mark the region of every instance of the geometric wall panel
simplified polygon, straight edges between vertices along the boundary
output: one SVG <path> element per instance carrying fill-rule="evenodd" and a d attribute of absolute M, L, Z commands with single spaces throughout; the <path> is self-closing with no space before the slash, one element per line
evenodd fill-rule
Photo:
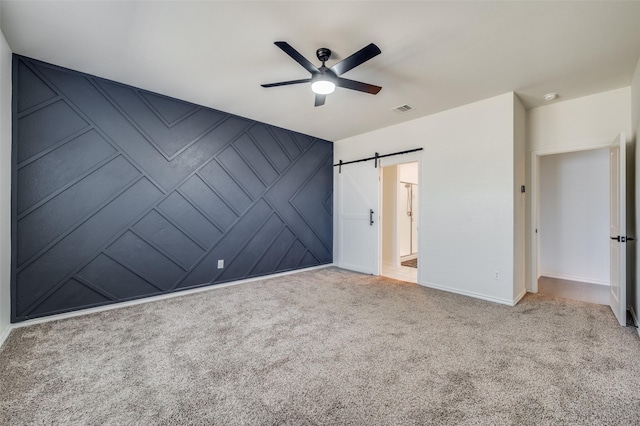
<path fill-rule="evenodd" d="M 332 262 L 332 231 L 333 143 L 30 59 L 14 54 L 13 67 L 13 117 L 12 290 L 12 322 L 192 288 Z M 217 269 L 218 259 L 224 259 L 225 268 Z"/>

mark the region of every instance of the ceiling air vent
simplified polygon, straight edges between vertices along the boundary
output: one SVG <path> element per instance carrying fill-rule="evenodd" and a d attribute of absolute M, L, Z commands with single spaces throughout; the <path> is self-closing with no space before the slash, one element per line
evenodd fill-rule
<path fill-rule="evenodd" d="M 401 105 L 394 108 L 392 110 L 402 113 L 409 111 L 413 109 L 412 107 L 406 104 L 402 105 Z"/>

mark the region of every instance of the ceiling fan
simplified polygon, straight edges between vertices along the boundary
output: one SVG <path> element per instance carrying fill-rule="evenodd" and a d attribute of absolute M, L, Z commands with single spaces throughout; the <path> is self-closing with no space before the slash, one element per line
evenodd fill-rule
<path fill-rule="evenodd" d="M 327 48 L 319 48 L 316 52 L 317 58 L 322 62 L 322 66 L 318 68 L 305 58 L 289 44 L 283 41 L 277 41 L 273 43 L 281 49 L 302 66 L 311 73 L 311 77 L 306 79 L 294 80 L 260 85 L 264 88 L 304 83 L 311 83 L 312 90 L 315 94 L 315 107 L 324 105 L 326 99 L 326 95 L 332 93 L 336 86 L 353 90 L 369 93 L 375 95 L 381 90 L 381 87 L 340 77 L 343 74 L 359 65 L 380 54 L 381 50 L 373 43 L 370 44 L 348 57 L 329 68 L 325 66 L 325 62 L 329 60 L 332 52 Z"/>

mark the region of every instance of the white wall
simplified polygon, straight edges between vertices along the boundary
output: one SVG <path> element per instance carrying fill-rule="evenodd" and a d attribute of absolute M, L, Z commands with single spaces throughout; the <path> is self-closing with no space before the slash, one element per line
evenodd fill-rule
<path fill-rule="evenodd" d="M 619 132 L 624 131 L 631 141 L 631 127 L 630 114 L 631 88 L 627 87 L 571 100 L 530 109 L 527 113 L 527 138 L 530 151 L 572 149 L 597 146 L 610 143 Z"/>
<path fill-rule="evenodd" d="M 609 284 L 609 149 L 592 150 L 542 156 L 540 160 L 540 220 L 539 224 L 540 248 L 540 275 L 599 284 Z"/>
<path fill-rule="evenodd" d="M 631 129 L 633 133 L 633 137 L 637 140 L 637 136 L 640 125 L 640 60 L 639 58 L 633 77 L 631 87 Z"/>
<path fill-rule="evenodd" d="M 0 30 L 0 346 L 10 331 L 10 269 L 11 253 L 10 230 L 11 180 L 11 69 L 12 53 L 3 35 Z"/>
<path fill-rule="evenodd" d="M 409 183 L 418 184 L 418 175 L 419 177 L 418 168 L 418 164 L 414 162 L 410 163 L 398 164 L 398 178 L 400 182 L 405 182 Z"/>
<path fill-rule="evenodd" d="M 631 137 L 631 88 L 627 87 L 531 109 L 527 111 L 527 145 L 526 172 L 527 188 L 526 205 L 531 206 L 531 197 L 537 189 L 531 179 L 531 161 L 532 153 L 555 153 L 587 149 L 609 145 L 619 132 L 623 131 Z M 535 227 L 532 223 L 533 217 L 531 210 L 528 206 L 526 212 L 526 226 L 527 268 L 526 281 L 528 290 L 532 290 L 535 265 L 531 264 L 532 245 Z"/>
<path fill-rule="evenodd" d="M 334 146 L 334 159 L 347 161 L 370 156 L 375 152 L 382 154 L 415 148 L 423 147 L 419 188 L 419 218 L 421 242 L 418 252 L 419 274 L 417 283 L 508 304 L 513 304 L 514 248 L 514 145 L 513 135 L 514 93 L 499 96 L 336 142 Z M 494 271 L 500 271 L 501 280 L 494 280 Z"/>
<path fill-rule="evenodd" d="M 640 132 L 640 60 L 639 58 L 633 77 L 631 87 L 631 117 L 633 137 L 636 142 L 635 159 L 635 164 L 640 164 L 640 149 L 637 149 L 638 139 Z M 637 283 L 640 283 L 640 268 L 636 268 L 636 285 L 628 299 L 628 303 L 631 304 L 636 315 L 640 314 L 640 290 Z M 640 173 L 636 173 L 635 178 L 635 209 L 635 214 L 636 224 L 640 223 L 640 194 L 637 192 L 640 191 Z M 640 265 L 640 251 L 636 245 L 636 266 Z M 640 333 L 640 329 L 637 331 Z"/>

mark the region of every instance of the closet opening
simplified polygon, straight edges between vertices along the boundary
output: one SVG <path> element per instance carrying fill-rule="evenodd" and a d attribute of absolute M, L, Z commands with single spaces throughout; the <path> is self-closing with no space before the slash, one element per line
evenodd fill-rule
<path fill-rule="evenodd" d="M 610 289 L 609 282 L 610 273 L 609 208 L 609 148 L 553 154 L 540 156 L 539 165 L 539 218 L 537 230 L 539 241 L 539 265 L 538 292 L 542 294 L 599 304 L 608 305 Z"/>

